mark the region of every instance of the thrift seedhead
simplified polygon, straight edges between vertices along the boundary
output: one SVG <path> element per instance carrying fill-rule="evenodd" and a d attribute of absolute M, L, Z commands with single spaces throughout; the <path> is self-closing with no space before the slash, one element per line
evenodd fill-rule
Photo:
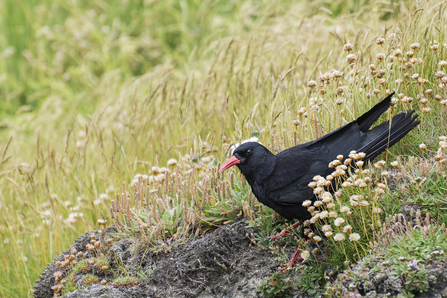
<path fill-rule="evenodd" d="M 396 49 L 394 52 L 394 56 L 397 57 L 403 56 L 402 55 L 402 51 L 400 49 Z"/>
<path fill-rule="evenodd" d="M 305 250 L 301 253 L 301 257 L 306 260 L 307 259 L 311 256 L 310 255 L 309 251 Z"/>
<path fill-rule="evenodd" d="M 345 240 L 345 235 L 342 233 L 338 233 L 334 236 L 334 240 L 337 241 L 341 241 Z M 327 232 L 330 233 L 332 232 Z"/>
<path fill-rule="evenodd" d="M 350 241 L 356 241 L 360 240 L 360 235 L 357 233 L 351 233 L 349 237 Z"/>
<path fill-rule="evenodd" d="M 350 233 L 352 230 L 352 226 L 350 225 L 345 225 L 343 228 L 343 232 L 346 233 Z"/>
<path fill-rule="evenodd" d="M 442 79 L 446 75 L 444 71 L 437 71 L 435 74 L 435 78 L 440 79 Z"/>
<path fill-rule="evenodd" d="M 340 227 L 345 221 L 344 219 L 339 217 L 340 218 L 337 218 L 334 222 L 335 226 Z"/>
<path fill-rule="evenodd" d="M 308 82 L 307 85 L 307 86 L 311 88 L 315 88 L 317 86 L 317 82 L 312 80 Z"/>
<path fill-rule="evenodd" d="M 376 44 L 381 45 L 383 45 L 385 41 L 385 39 L 383 38 L 379 38 L 376 40 Z"/>
<path fill-rule="evenodd" d="M 346 61 L 350 64 L 354 63 L 358 60 L 357 59 L 356 55 L 352 54 L 350 54 L 346 56 Z"/>
<path fill-rule="evenodd" d="M 414 50 L 419 50 L 421 46 L 419 43 L 414 43 L 410 45 L 410 48 Z"/>
<path fill-rule="evenodd" d="M 353 45 L 349 43 L 348 43 L 344 45 L 343 50 L 346 51 L 351 52 L 349 51 L 353 50 Z"/>

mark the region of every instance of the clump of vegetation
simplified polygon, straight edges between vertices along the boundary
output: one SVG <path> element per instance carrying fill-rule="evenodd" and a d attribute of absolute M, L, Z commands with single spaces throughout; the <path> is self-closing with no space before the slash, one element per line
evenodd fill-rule
<path fill-rule="evenodd" d="M 292 286 L 290 278 L 285 277 L 282 273 L 274 272 L 272 276 L 268 278 L 259 286 L 258 291 L 266 297 L 290 297 L 291 289 Z"/>
<path fill-rule="evenodd" d="M 329 297 L 338 297 L 360 292 L 363 296 L 370 291 L 376 291 L 376 293 L 389 292 L 396 294 L 402 293 L 407 297 L 412 297 L 416 294 L 426 292 L 430 289 L 430 285 L 437 279 L 441 277 L 443 273 L 437 269 L 445 265 L 446 261 L 445 252 L 447 248 L 446 241 L 447 234 L 445 224 L 439 225 L 432 220 L 428 214 L 425 219 L 421 219 L 421 214 L 418 210 L 415 217 L 415 222 L 406 220 L 402 215 L 396 215 L 388 219 L 381 229 L 377 242 L 373 246 L 374 252 L 361 260 L 358 264 L 339 275 L 336 281 L 327 287 L 324 296 Z M 395 284 L 394 288 L 385 288 L 383 284 L 386 279 L 394 279 L 395 283 L 385 283 L 389 285 Z"/>
<path fill-rule="evenodd" d="M 113 286 L 122 288 L 126 288 L 134 286 L 139 284 L 142 280 L 141 278 L 134 276 L 127 276 L 123 277 L 120 277 L 115 279 L 111 282 Z"/>

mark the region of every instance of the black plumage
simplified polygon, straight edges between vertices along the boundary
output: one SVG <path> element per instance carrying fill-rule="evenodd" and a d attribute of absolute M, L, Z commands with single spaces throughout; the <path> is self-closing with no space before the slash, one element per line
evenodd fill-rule
<path fill-rule="evenodd" d="M 332 173 L 333 169 L 329 168 L 328 164 L 341 154 L 346 158 L 352 150 L 367 154 L 363 159 L 365 163 L 372 160 L 401 139 L 420 123 L 413 111 L 399 113 L 391 119 L 391 123 L 387 121 L 371 129 L 372 124 L 389 108 L 393 93 L 356 120 L 333 131 L 316 140 L 289 148 L 275 155 L 259 143 L 251 142 L 242 144 L 234 150 L 233 155 L 219 170 L 221 172 L 236 164 L 251 186 L 254 194 L 260 202 L 273 209 L 286 219 L 293 219 L 304 220 L 310 218 L 310 214 L 302 204 L 305 200 L 315 200 L 313 190 L 308 185 L 316 175 L 326 176 Z"/>

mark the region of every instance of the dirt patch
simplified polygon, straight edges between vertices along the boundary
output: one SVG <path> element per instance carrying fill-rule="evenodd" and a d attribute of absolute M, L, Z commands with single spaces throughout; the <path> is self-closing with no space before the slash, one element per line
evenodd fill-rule
<path fill-rule="evenodd" d="M 64 297 L 143 297 L 197 297 L 259 297 L 256 290 L 264 278 L 270 275 L 278 267 L 270 252 L 262 250 L 253 244 L 246 235 L 253 233 L 253 229 L 246 229 L 247 221 L 241 221 L 224 226 L 213 233 L 207 234 L 201 238 L 191 240 L 167 253 L 160 253 L 156 254 L 150 251 L 147 246 L 141 245 L 138 240 L 126 239 L 114 243 L 106 257 L 109 261 L 110 266 L 109 270 L 124 270 L 133 276 L 139 272 L 152 272 L 137 285 L 119 287 L 111 285 L 112 279 L 109 274 L 97 274 L 99 281 L 105 278 L 109 284 L 104 286 L 97 284 L 69 293 Z M 55 283 L 53 274 L 60 269 L 54 263 L 64 260 L 64 255 L 69 254 L 69 249 L 53 261 L 45 270 L 35 286 L 34 298 L 54 297 L 51 288 Z M 78 251 L 84 251 L 84 259 L 90 257 L 85 247 L 93 233 L 98 238 L 98 232 L 91 232 L 80 237 L 73 245 Z M 78 273 L 76 280 L 82 280 L 82 273 Z"/>

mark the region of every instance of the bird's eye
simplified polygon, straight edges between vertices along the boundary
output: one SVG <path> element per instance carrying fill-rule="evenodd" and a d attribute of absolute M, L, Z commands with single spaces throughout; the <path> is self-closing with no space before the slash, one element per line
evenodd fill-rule
<path fill-rule="evenodd" d="M 249 149 L 247 149 L 246 152 L 247 155 L 250 155 L 251 154 L 251 150 Z"/>

